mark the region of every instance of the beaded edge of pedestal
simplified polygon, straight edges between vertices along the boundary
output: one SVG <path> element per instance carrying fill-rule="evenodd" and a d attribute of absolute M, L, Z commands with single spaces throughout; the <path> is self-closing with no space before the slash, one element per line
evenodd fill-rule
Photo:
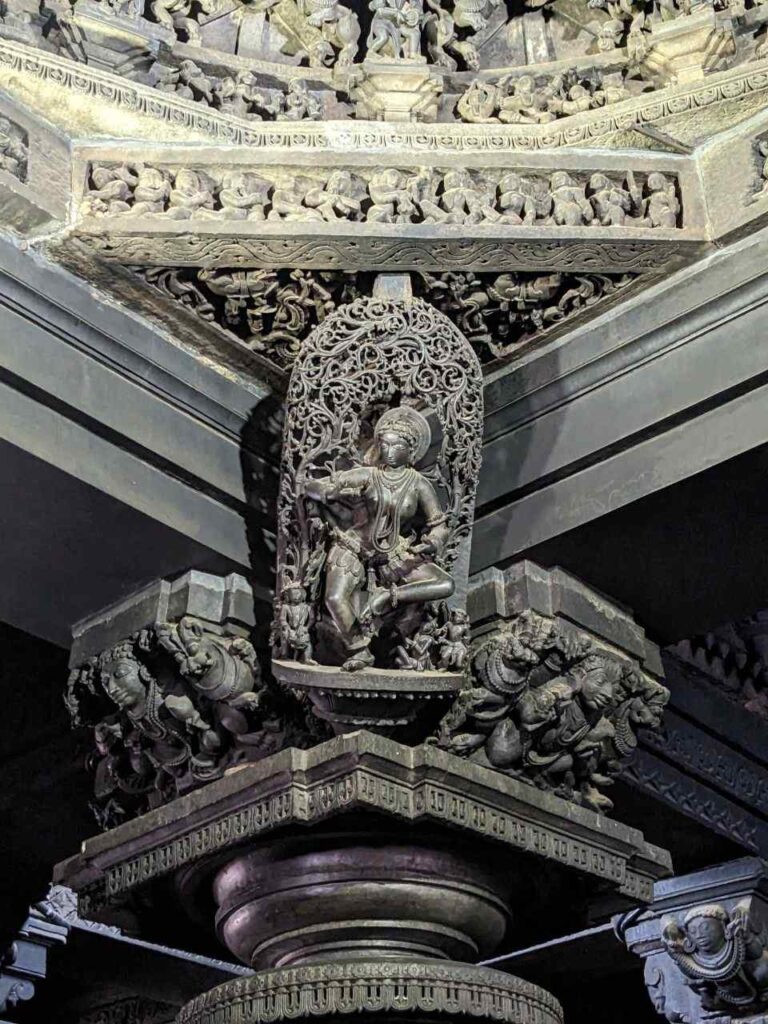
<path fill-rule="evenodd" d="M 372 962 L 315 964 L 267 971 L 226 983 L 198 997 L 183 1008 L 177 1019 L 179 1024 L 254 1024 L 312 1017 L 388 1012 L 457 1015 L 502 1021 L 508 1024 L 563 1024 L 563 1012 L 556 999 L 538 986 L 495 970 L 456 963 Z"/>

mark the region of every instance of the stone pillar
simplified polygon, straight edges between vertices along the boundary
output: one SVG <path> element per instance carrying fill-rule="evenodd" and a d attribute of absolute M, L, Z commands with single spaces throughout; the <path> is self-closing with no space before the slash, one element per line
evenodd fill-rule
<path fill-rule="evenodd" d="M 644 959 L 646 985 L 655 1009 L 673 1024 L 731 1024 L 736 1021 L 765 1024 L 768 1001 L 768 874 L 764 860 L 745 858 L 683 876 L 656 883 L 653 902 L 647 910 L 630 912 L 617 920 L 617 931 L 630 950 Z"/>
<path fill-rule="evenodd" d="M 161 916 L 171 894 L 198 922 L 207 922 L 230 952 L 257 972 L 226 983 L 190 1002 L 179 1014 L 180 1024 L 238 1024 L 311 1018 L 432 1022 L 462 1016 L 520 1024 L 562 1024 L 562 1010 L 549 992 L 524 981 L 475 963 L 493 954 L 504 940 L 518 947 L 532 942 L 549 918 L 557 931 L 561 888 L 579 877 L 568 911 L 586 920 L 590 907 L 621 909 L 645 904 L 670 866 L 666 853 L 646 843 L 640 833 L 605 817 L 592 789 L 618 758 L 617 736 L 627 737 L 648 708 L 659 714 L 666 692 L 656 680 L 656 653 L 629 615 L 566 574 L 525 563 L 472 580 L 468 598 L 473 624 L 469 680 L 437 728 L 423 692 L 415 702 L 410 743 L 392 737 L 392 716 L 361 730 L 335 716 L 333 731 L 324 724 L 324 707 L 261 675 L 246 637 L 243 581 L 196 574 L 152 587 L 78 627 L 69 703 L 81 718 L 90 698 L 108 703 L 95 728 L 101 777 L 120 779 L 120 793 L 153 781 L 153 796 L 134 809 L 145 812 L 85 842 L 80 853 L 57 867 L 57 880 L 78 891 L 81 915 L 108 922 L 142 905 L 142 923 L 152 938 L 152 902 Z M 369 707 L 373 690 L 386 702 L 377 667 L 355 674 L 325 665 L 354 715 Z M 269 728 L 268 706 L 304 729 Z M 527 732 L 518 761 L 506 756 L 514 730 Z M 240 756 L 249 735 L 276 736 L 272 750 L 264 740 Z M 232 711 L 242 712 L 252 733 L 232 728 Z M 174 785 L 157 787 L 159 773 L 170 776 Z M 206 785 L 199 774 L 200 762 L 212 773 Z M 179 762 L 160 755 L 184 749 Z M 214 732 L 220 746 L 197 739 Z"/>

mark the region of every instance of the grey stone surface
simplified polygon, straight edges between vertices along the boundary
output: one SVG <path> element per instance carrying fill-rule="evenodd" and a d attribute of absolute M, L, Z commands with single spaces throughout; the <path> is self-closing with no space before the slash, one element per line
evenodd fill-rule
<path fill-rule="evenodd" d="M 107 608 L 74 624 L 70 662 L 72 666 L 79 665 L 141 629 L 190 615 L 207 623 L 246 636 L 254 624 L 252 591 L 244 578 L 236 574 L 223 577 L 193 570 L 174 580 L 158 580 Z"/>
<path fill-rule="evenodd" d="M 764 231 L 694 266 L 678 272 L 620 308 L 524 357 L 513 369 L 502 369 L 486 382 L 486 439 L 473 553 L 475 571 L 518 553 L 768 441 L 763 419 L 765 351 L 753 341 L 762 332 L 762 307 L 768 294 L 761 268 L 768 265 L 768 238 Z"/>
<path fill-rule="evenodd" d="M 585 583 L 560 568 L 547 570 L 528 560 L 522 560 L 503 570 L 492 568 L 471 577 L 467 605 L 474 631 L 478 636 L 527 609 L 546 617 L 555 617 L 564 620 L 632 657 L 638 659 L 646 671 L 658 677 L 664 674 L 658 647 L 646 637 L 644 630 L 634 619 L 630 611 L 611 599 L 596 592 Z"/>

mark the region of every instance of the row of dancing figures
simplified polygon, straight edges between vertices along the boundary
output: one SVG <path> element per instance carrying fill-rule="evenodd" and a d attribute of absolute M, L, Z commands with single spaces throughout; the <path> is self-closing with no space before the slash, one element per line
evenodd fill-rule
<path fill-rule="evenodd" d="M 449 534 L 446 518 L 432 483 L 414 467 L 428 452 L 432 436 L 426 418 L 412 407 L 397 407 L 384 413 L 375 425 L 373 463 L 315 478 L 302 474 L 297 480 L 298 495 L 322 505 L 330 525 L 331 542 L 324 565 L 324 607 L 346 652 L 342 668 L 352 672 L 375 664 L 370 646 L 381 617 L 403 606 L 418 606 L 444 601 L 454 593 L 454 582 L 449 573 L 436 563 Z M 286 595 L 294 606 L 294 619 L 305 619 L 302 629 L 303 658 L 307 660 L 310 609 L 295 589 L 293 595 Z M 425 524 L 420 530 L 412 529 L 417 522 Z"/>

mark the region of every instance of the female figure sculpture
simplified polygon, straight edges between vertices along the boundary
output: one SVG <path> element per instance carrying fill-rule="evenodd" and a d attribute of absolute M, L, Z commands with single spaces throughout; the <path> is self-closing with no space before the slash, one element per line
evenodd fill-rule
<path fill-rule="evenodd" d="M 445 686 L 457 685 L 457 651 L 442 665 L 443 628 L 451 617 L 447 604 L 463 566 L 472 523 L 482 429 L 482 377 L 475 353 L 453 322 L 419 298 L 360 298 L 329 313 L 304 341 L 293 367 L 286 406 L 277 531 L 277 580 L 273 637 L 273 668 L 284 685 L 323 689 L 350 690 L 346 672 L 375 669 L 376 687 L 418 686 L 413 677 L 426 671 L 452 677 Z M 431 423 L 440 440 L 428 473 L 418 468 L 432 445 Z M 364 719 L 368 727 L 383 717 L 384 709 L 379 705 Z M 339 709 L 322 707 L 317 714 L 330 721 Z M 395 717 L 407 719 L 414 707 L 410 704 Z"/>
<path fill-rule="evenodd" d="M 402 406 L 384 412 L 374 428 L 376 462 L 318 478 L 304 477 L 299 486 L 305 496 L 341 513 L 345 525 L 334 524 L 325 570 L 325 607 L 349 655 L 343 665 L 349 672 L 374 664 L 370 646 L 373 619 L 403 605 L 436 602 L 450 597 L 454 590 L 453 579 L 434 560 L 441 550 L 447 536 L 446 520 L 433 485 L 414 466 L 427 452 L 432 437 L 425 417 L 412 407 Z M 419 537 L 409 529 L 417 517 L 424 521 L 424 529 Z M 367 600 L 362 596 L 367 584 Z"/>

